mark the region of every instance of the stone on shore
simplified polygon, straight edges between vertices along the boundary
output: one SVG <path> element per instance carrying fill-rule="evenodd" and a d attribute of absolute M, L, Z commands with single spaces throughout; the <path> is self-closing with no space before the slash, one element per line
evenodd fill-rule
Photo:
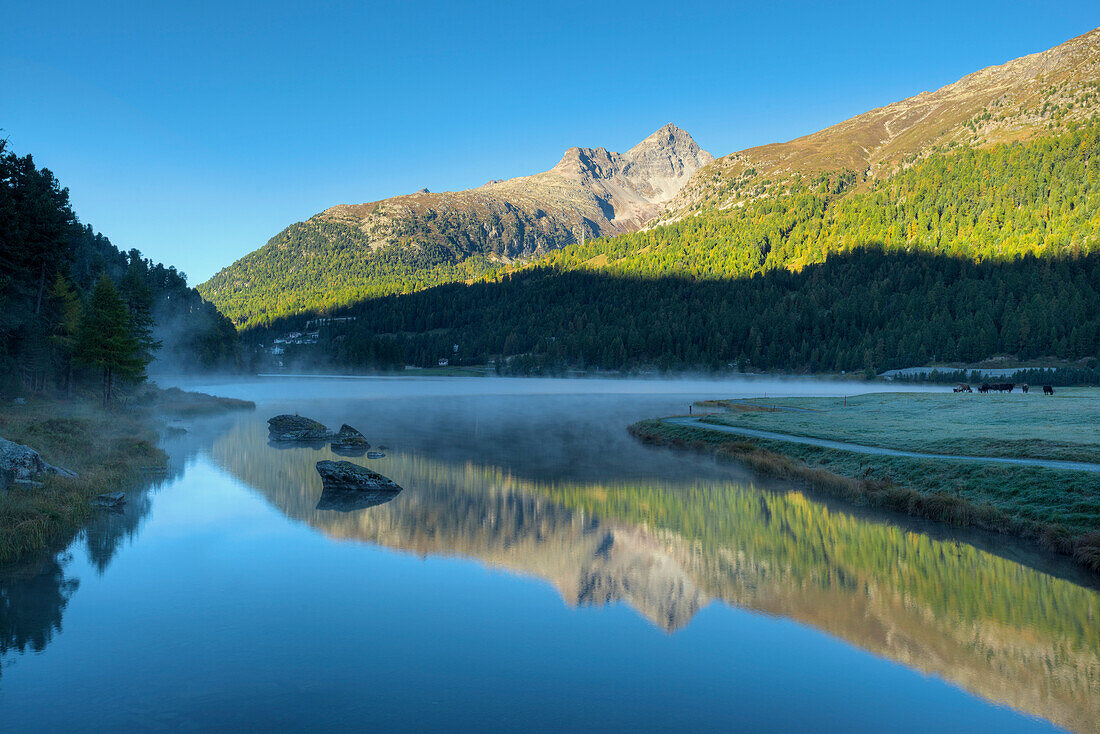
<path fill-rule="evenodd" d="M 331 438 L 332 434 L 326 426 L 311 419 L 295 415 L 283 414 L 274 417 L 268 420 L 269 428 L 269 438 L 274 441 L 323 441 Z"/>
<path fill-rule="evenodd" d="M 370 445 L 361 432 L 347 424 L 343 424 L 340 429 L 333 437 L 331 441 L 333 447 L 370 449 Z"/>
<path fill-rule="evenodd" d="M 29 486 L 34 486 L 34 478 L 40 474 L 52 474 L 67 477 L 77 477 L 75 473 L 63 468 L 53 466 L 45 462 L 37 452 L 29 447 L 0 438 L 0 489 L 12 483 L 17 483 Z"/>

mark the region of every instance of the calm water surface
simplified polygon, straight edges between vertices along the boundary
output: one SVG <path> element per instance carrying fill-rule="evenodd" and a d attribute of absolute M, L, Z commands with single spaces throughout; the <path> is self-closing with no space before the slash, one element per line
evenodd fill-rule
<path fill-rule="evenodd" d="M 692 399 L 741 395 L 836 394 L 858 389 L 841 383 L 572 381 L 487 379 L 268 379 L 186 386 L 257 401 L 256 412 L 174 422 L 188 432 L 165 437 L 171 472 L 132 497 L 123 515 L 103 514 L 73 546 L 32 565 L 0 571 L 0 730 L 208 728 L 430 730 L 681 729 L 962 731 L 1095 730 L 1100 719 L 1100 602 L 1094 578 L 996 539 L 958 535 L 903 519 L 863 512 L 709 459 L 640 445 L 624 429 L 636 419 L 684 412 Z M 313 464 L 335 456 L 327 446 L 282 448 L 266 442 L 266 418 L 295 410 L 335 427 L 348 422 L 387 450 L 385 459 L 354 458 L 405 487 L 390 503 L 346 511 L 316 509 L 323 489 Z"/>

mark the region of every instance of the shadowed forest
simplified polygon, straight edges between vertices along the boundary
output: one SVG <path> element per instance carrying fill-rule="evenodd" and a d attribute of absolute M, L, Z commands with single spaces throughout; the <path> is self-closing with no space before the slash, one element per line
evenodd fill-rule
<path fill-rule="evenodd" d="M 528 269 L 492 282 L 447 285 L 408 295 L 371 300 L 335 313 L 356 320 L 322 327 L 323 356 L 344 368 L 433 366 L 440 357 L 451 358 L 451 364 L 483 364 L 494 361 L 508 372 L 552 372 L 570 367 L 622 369 L 652 367 L 669 370 L 681 368 L 873 372 L 935 361 L 976 361 L 997 353 L 1087 361 L 1093 369 L 1100 349 L 1100 255 L 1044 260 L 1029 256 L 1008 262 L 976 263 L 964 259 L 868 249 L 838 255 L 795 272 L 779 270 L 747 279 L 701 280 L 673 277 L 652 279 L 545 267 Z M 270 329 L 245 331 L 245 338 L 258 343 L 291 328 L 303 328 L 307 317 L 282 321 Z"/>

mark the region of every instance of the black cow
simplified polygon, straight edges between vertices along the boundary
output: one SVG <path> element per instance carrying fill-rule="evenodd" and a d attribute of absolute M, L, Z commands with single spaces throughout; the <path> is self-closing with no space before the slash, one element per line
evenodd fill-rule
<path fill-rule="evenodd" d="M 985 393 L 991 390 L 991 386 L 987 383 L 983 383 L 978 387 L 979 393 Z"/>
<path fill-rule="evenodd" d="M 1043 385 L 1043 391 L 1045 395 L 1053 395 L 1054 393 L 1053 387 L 1050 385 Z"/>
<path fill-rule="evenodd" d="M 1023 393 L 1027 394 L 1029 391 L 1029 385 L 1025 383 L 1026 384 L 1023 384 L 1021 388 Z"/>

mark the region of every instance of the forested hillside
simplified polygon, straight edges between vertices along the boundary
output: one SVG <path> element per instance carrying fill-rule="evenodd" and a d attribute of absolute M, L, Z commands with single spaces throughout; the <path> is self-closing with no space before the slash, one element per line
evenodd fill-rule
<path fill-rule="evenodd" d="M 488 282 L 445 286 L 410 295 L 372 300 L 337 313 L 356 316 L 355 324 L 328 332 L 328 356 L 344 366 L 431 365 L 460 345 L 458 360 L 474 363 L 495 359 L 512 370 L 576 367 L 728 367 L 824 371 L 879 370 L 945 361 L 973 361 L 1004 354 L 1025 358 L 1091 359 L 1100 353 L 1100 125 L 1089 124 L 1060 135 L 980 149 L 952 148 L 933 154 L 894 177 L 863 190 L 852 190 L 853 173 L 793 180 L 785 193 L 719 212 L 706 213 L 646 231 L 569 246 L 531 266 Z"/>
<path fill-rule="evenodd" d="M 68 387 L 87 371 L 97 378 L 107 362 L 113 364 L 119 378 L 139 378 L 158 353 L 167 361 L 182 361 L 189 369 L 238 367 L 242 358 L 239 339 L 231 323 L 187 284 L 184 276 L 172 267 L 152 263 L 135 250 L 123 254 L 90 226 L 81 224 L 70 206 L 68 193 L 49 170 L 37 167 L 31 155 L 18 156 L 0 139 L 0 387 L 6 390 L 42 390 L 52 385 Z"/>
<path fill-rule="evenodd" d="M 726 368 L 825 371 L 873 371 L 940 361 L 976 361 L 996 354 L 1093 360 L 1100 356 L 1100 252 L 1079 258 L 1040 259 L 1030 256 L 1010 262 L 978 263 L 949 257 L 884 251 L 874 248 L 833 255 L 796 273 L 778 269 L 765 276 L 731 280 L 695 280 L 675 277 L 643 278 L 535 267 L 494 282 L 443 286 L 411 295 L 371 300 L 340 314 L 354 316 L 357 321 L 323 328 L 321 343 L 302 356 L 311 361 L 323 355 L 340 367 L 434 366 L 440 357 L 476 365 L 494 360 L 509 372 L 551 372 L 566 368 Z"/>
<path fill-rule="evenodd" d="M 950 146 L 866 190 L 851 190 L 859 176 L 851 171 L 792 178 L 782 192 L 721 211 L 706 211 L 648 231 L 595 240 L 549 254 L 540 264 L 567 269 L 586 268 L 622 275 L 651 277 L 672 275 L 699 278 L 743 277 L 780 268 L 795 270 L 835 253 L 871 244 L 892 251 L 917 252 L 961 258 L 977 262 L 1015 259 L 1024 255 L 1043 257 L 1079 255 L 1100 250 L 1100 124 L 1090 123 L 1060 135 L 978 149 Z"/>
<path fill-rule="evenodd" d="M 444 230 L 436 221 L 420 222 L 411 214 L 407 215 L 423 238 L 415 248 L 392 244 L 372 249 L 370 237 L 351 223 L 310 220 L 290 225 L 264 247 L 240 260 L 230 269 L 224 269 L 202 287 L 211 298 L 218 298 L 228 317 L 245 326 L 263 326 L 287 315 L 338 308 L 363 299 L 425 289 L 435 285 L 478 278 L 500 266 L 499 258 L 494 261 L 490 243 L 467 236 L 479 233 L 483 225 L 475 216 Z M 508 223 L 522 233 L 525 225 L 518 219 Z M 247 280 L 248 287 L 235 288 L 232 280 Z M 499 217 L 486 223 L 495 228 L 503 226 Z M 226 291 L 237 289 L 231 298 Z M 553 232 L 566 237 L 568 232 Z"/>

